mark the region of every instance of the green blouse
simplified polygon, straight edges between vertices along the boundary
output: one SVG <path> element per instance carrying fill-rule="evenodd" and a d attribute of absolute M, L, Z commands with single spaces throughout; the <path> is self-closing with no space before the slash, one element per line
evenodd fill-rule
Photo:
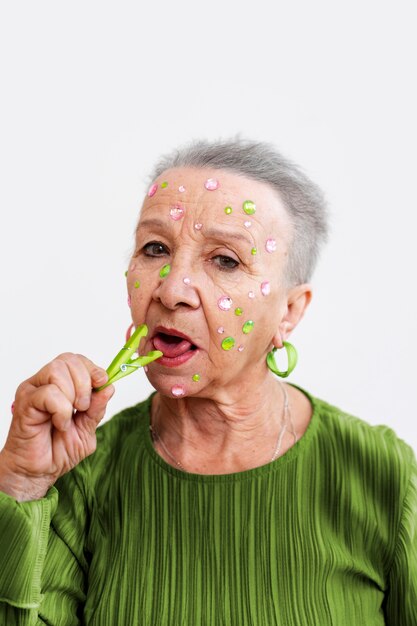
<path fill-rule="evenodd" d="M 417 626 L 417 468 L 413 452 L 390 428 L 369 424 L 307 394 L 313 405 L 313 417 L 303 437 L 278 460 L 258 468 L 230 475 L 201 475 L 185 473 L 170 466 L 154 450 L 149 431 L 150 399 L 120 413 L 99 427 L 97 451 L 59 480 L 43 499 L 21 503 L 0 492 L 0 622 L 2 626 L 46 624 L 54 626 L 331 626 Z"/>

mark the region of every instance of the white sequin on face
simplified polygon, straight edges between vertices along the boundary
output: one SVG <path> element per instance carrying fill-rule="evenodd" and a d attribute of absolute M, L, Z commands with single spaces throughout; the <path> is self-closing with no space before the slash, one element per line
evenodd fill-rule
<path fill-rule="evenodd" d="M 261 283 L 261 287 L 260 287 L 262 295 L 266 296 L 270 294 L 270 285 L 269 281 L 265 281 Z"/>
<path fill-rule="evenodd" d="M 189 285 L 191 283 L 191 279 L 188 277 L 184 277 L 183 280 L 184 284 Z"/>
<path fill-rule="evenodd" d="M 252 299 L 256 298 L 255 297 L 255 293 L 253 291 L 249 291 L 248 293 L 248 297 Z"/>
<path fill-rule="evenodd" d="M 219 181 L 216 179 L 210 178 L 208 179 L 207 179 L 204 185 L 207 190 L 213 191 L 218 189 L 219 187 Z"/>
<path fill-rule="evenodd" d="M 183 208 L 178 205 L 175 206 L 170 208 L 170 217 L 175 221 L 177 221 L 183 217 L 185 212 L 184 208 Z"/>
<path fill-rule="evenodd" d="M 201 230 L 201 229 L 203 225 L 202 223 L 195 223 L 194 226 L 195 230 Z"/>
<path fill-rule="evenodd" d="M 171 392 L 174 397 L 180 397 L 184 395 L 185 395 L 185 388 L 181 385 L 175 385 L 171 388 Z"/>
<path fill-rule="evenodd" d="M 185 192 L 185 188 L 182 184 L 180 187 L 179 185 L 178 191 L 181 193 Z"/>
<path fill-rule="evenodd" d="M 221 310 L 225 311 L 229 311 L 232 305 L 232 299 L 228 296 L 223 296 L 219 298 L 218 302 L 218 306 Z"/>
<path fill-rule="evenodd" d="M 270 253 L 275 252 L 277 244 L 276 245 L 276 240 L 272 238 L 268 238 L 265 245 L 266 251 Z"/>

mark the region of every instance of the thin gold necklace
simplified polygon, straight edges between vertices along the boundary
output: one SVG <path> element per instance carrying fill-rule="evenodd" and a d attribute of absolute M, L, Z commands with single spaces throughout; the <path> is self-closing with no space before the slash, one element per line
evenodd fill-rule
<path fill-rule="evenodd" d="M 288 397 L 285 386 L 278 381 L 282 390 L 284 398 L 282 424 L 282 426 L 279 432 L 273 454 L 269 462 L 273 462 L 278 458 L 281 448 L 282 442 L 285 432 L 287 429 L 287 422 L 289 422 L 294 439 L 294 443 L 298 442 L 298 438 L 294 428 Z M 169 458 L 174 462 L 175 466 L 185 472 L 190 473 L 184 466 L 170 451 L 165 444 L 154 425 L 150 424 L 149 428 L 150 430 L 152 440 L 154 444 L 159 444 Z"/>

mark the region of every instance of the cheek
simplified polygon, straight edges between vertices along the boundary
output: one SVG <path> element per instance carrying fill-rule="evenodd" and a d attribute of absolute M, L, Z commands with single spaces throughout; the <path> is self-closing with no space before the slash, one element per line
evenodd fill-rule
<path fill-rule="evenodd" d="M 208 318 L 211 338 L 216 351 L 221 355 L 240 353 L 247 349 L 257 337 L 263 327 L 267 311 L 267 302 L 262 294 L 260 284 L 254 285 L 252 281 L 247 281 L 246 289 L 232 290 L 210 301 Z"/>
<path fill-rule="evenodd" d="M 144 301 L 149 295 L 149 284 L 150 286 L 149 276 L 146 276 L 142 268 L 140 268 L 138 263 L 131 260 L 129 268 L 125 274 L 126 278 L 127 294 L 127 303 L 129 307 L 134 308 L 140 305 L 141 301 Z"/>

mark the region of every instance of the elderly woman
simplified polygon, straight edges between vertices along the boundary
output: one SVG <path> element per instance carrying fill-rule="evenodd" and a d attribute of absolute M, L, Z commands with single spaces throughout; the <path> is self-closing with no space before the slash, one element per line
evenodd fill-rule
<path fill-rule="evenodd" d="M 96 430 L 114 389 L 106 385 L 107 373 L 82 355 L 63 353 L 18 387 L 10 432 L 0 456 L 0 543 L 1 547 L 0 624 L 199 626 L 338 625 L 417 625 L 417 472 L 412 450 L 387 427 L 374 427 L 281 380 L 295 366 L 296 352 L 288 340 L 311 300 L 310 277 L 327 230 L 321 191 L 296 167 L 267 144 L 238 140 L 211 143 L 198 141 L 162 159 L 155 171 L 139 217 L 134 252 L 126 275 L 133 325 L 149 327 L 140 352 L 158 350 L 164 355 L 150 363 L 145 371 L 156 392 L 143 402 L 123 411 Z"/>

